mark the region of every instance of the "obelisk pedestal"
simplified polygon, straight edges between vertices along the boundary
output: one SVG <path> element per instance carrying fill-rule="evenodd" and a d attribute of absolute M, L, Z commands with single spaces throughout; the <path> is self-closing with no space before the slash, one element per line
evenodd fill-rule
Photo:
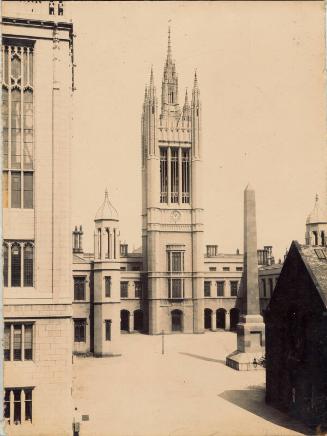
<path fill-rule="evenodd" d="M 237 350 L 231 354 L 226 359 L 226 365 L 237 370 L 243 370 L 262 369 L 262 366 L 254 364 L 254 359 L 258 360 L 265 354 L 265 327 L 262 316 L 260 314 L 260 305 L 258 279 L 257 237 L 256 224 L 255 191 L 248 185 L 244 192 L 244 264 L 243 287 L 243 313 L 237 326 Z"/>

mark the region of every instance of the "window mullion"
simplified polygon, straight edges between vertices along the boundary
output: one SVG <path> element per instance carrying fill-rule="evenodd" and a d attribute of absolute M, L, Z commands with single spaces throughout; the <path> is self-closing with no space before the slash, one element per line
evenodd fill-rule
<path fill-rule="evenodd" d="M 14 326 L 12 322 L 10 325 L 10 361 L 13 361 L 13 355 L 14 339 Z"/>
<path fill-rule="evenodd" d="M 25 390 L 23 389 L 21 389 L 20 402 L 21 400 L 21 423 L 22 425 L 25 421 Z"/>
<path fill-rule="evenodd" d="M 24 257 L 25 243 L 21 243 L 19 244 L 20 248 L 20 287 L 23 287 L 24 285 Z"/>
<path fill-rule="evenodd" d="M 8 246 L 8 287 L 10 288 L 12 283 L 11 279 L 12 277 L 12 273 L 11 268 L 12 270 L 11 253 L 11 249 L 12 245 L 9 241 Z"/>
<path fill-rule="evenodd" d="M 21 360 L 24 361 L 25 359 L 24 353 L 25 351 L 25 326 L 23 323 L 21 326 L 21 352 L 22 356 Z"/>
<path fill-rule="evenodd" d="M 178 174 L 179 172 L 178 182 L 179 186 L 178 187 L 178 199 L 180 206 L 182 203 L 182 147 L 179 147 L 178 152 Z"/>
<path fill-rule="evenodd" d="M 10 420 L 10 424 L 14 424 L 14 394 L 13 390 L 10 390 Z"/>
<path fill-rule="evenodd" d="M 27 78 L 26 82 L 28 86 L 30 83 L 29 71 L 30 65 L 29 66 L 30 60 L 30 50 L 28 46 L 27 49 L 27 53 L 26 57 L 27 61 Z"/>

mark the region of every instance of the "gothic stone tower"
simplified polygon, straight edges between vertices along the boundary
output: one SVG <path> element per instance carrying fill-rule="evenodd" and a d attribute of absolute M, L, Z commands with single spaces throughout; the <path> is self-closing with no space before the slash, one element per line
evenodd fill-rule
<path fill-rule="evenodd" d="M 168 41 L 168 51 L 163 73 L 161 96 L 161 113 L 158 112 L 158 104 L 152 69 L 149 86 L 145 90 L 142 119 L 142 219 L 142 238 L 145 276 L 148 294 L 148 318 L 150 334 L 158 334 L 163 331 L 168 332 L 175 331 L 203 333 L 203 231 L 201 195 L 202 156 L 201 135 L 201 107 L 197 77 L 195 73 L 191 105 L 186 90 L 184 106 L 181 110 L 178 101 L 178 80 L 175 64 L 172 58 L 170 35 L 169 30 Z"/>

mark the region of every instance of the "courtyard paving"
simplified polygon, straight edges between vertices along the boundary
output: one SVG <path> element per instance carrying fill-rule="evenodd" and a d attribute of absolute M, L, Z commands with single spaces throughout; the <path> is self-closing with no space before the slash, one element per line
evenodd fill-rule
<path fill-rule="evenodd" d="M 225 366 L 225 356 L 236 349 L 236 334 L 227 332 L 208 332 L 202 335 L 188 335 L 178 334 L 165 336 L 165 353 L 162 354 L 161 336 L 149 336 L 138 334 L 122 335 L 122 356 L 111 358 L 74 358 L 74 378 L 73 391 L 74 401 L 79 413 L 89 415 L 89 420 L 81 423 L 80 436 L 194 436 L 235 435 L 252 436 L 257 435 L 276 436 L 310 434 L 310 430 L 264 403 L 265 371 L 261 370 L 250 372 L 237 372 Z"/>

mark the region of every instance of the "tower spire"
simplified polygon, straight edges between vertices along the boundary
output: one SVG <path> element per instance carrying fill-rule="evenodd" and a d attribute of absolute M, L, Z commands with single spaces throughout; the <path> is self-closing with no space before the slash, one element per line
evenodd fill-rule
<path fill-rule="evenodd" d="M 194 89 L 198 89 L 198 83 L 197 74 L 197 70 L 195 70 L 194 77 Z"/>
<path fill-rule="evenodd" d="M 168 30 L 168 42 L 167 55 L 166 60 L 164 66 L 164 71 L 162 83 L 162 98 L 161 119 L 166 118 L 170 114 L 174 118 L 179 119 L 180 115 L 180 111 L 178 103 L 178 79 L 175 64 L 172 57 L 171 36 L 171 29 L 169 25 Z"/>
<path fill-rule="evenodd" d="M 167 64 L 169 59 L 171 62 L 172 58 L 171 41 L 171 29 L 169 25 L 168 28 L 168 41 L 167 58 Z"/>

